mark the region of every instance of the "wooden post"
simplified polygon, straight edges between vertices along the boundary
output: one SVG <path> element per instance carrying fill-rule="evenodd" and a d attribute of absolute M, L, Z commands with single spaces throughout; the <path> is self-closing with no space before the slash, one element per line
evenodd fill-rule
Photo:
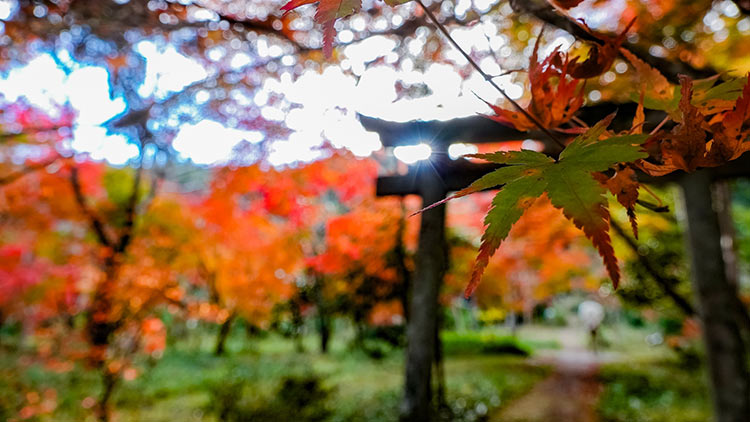
<path fill-rule="evenodd" d="M 435 333 L 437 328 L 438 296 L 445 269 L 445 206 L 439 206 L 422 213 L 421 218 L 419 245 L 417 250 L 415 276 L 413 280 L 407 332 L 406 370 L 404 394 L 401 410 L 401 420 L 405 422 L 424 422 L 432 420 L 433 412 L 431 404 L 431 371 L 435 356 Z M 447 192 L 439 174 L 433 166 L 438 163 L 426 162 L 421 163 L 417 175 L 424 206 L 442 200 Z"/>
<path fill-rule="evenodd" d="M 705 170 L 686 175 L 682 181 L 688 224 L 688 233 L 693 275 L 692 279 L 702 324 L 712 388 L 712 394 L 717 422 L 738 422 L 747 421 L 750 416 L 750 376 L 747 365 L 747 352 L 741 335 L 736 287 L 728 279 L 722 253 L 719 218 L 713 206 L 711 186 L 711 174 Z"/>

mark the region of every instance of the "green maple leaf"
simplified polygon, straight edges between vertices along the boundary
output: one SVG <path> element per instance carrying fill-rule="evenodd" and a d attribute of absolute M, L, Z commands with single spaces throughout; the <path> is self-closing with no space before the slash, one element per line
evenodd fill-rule
<path fill-rule="evenodd" d="M 541 153 L 528 150 L 478 154 L 472 156 L 506 166 L 489 173 L 447 199 L 431 206 L 436 206 L 449 200 L 483 190 L 503 186 L 492 201 L 492 206 L 485 219 L 486 227 L 470 281 L 465 293 L 467 297 L 471 295 L 478 284 L 490 258 L 507 236 L 513 225 L 534 200 L 546 192 L 551 202 L 591 240 L 601 256 L 616 288 L 620 275 L 609 235 L 609 215 L 605 188 L 593 178 L 592 173 L 606 170 L 618 163 L 628 163 L 647 156 L 639 147 L 649 135 L 631 135 L 611 137 L 603 141 L 598 140 L 612 119 L 611 115 L 577 138 L 565 148 L 557 161 Z"/>

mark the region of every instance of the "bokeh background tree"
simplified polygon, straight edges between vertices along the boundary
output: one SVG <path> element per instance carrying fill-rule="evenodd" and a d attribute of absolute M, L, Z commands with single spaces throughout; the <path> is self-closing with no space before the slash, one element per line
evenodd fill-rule
<path fill-rule="evenodd" d="M 106 421 L 159 367 L 159 358 L 174 359 L 208 337 L 212 353 L 224 354 L 241 326 L 251 335 L 248 348 L 268 355 L 257 333 L 278 332 L 297 337 L 301 346 L 315 328 L 323 352 L 335 338 L 352 334 L 353 348 L 381 358 L 402 346 L 418 218 L 405 218 L 421 205 L 414 199 L 375 201 L 373 194 L 377 173 L 404 173 L 408 151 L 381 150 L 376 136 L 361 129 L 356 113 L 392 120 L 447 119 L 490 111 L 473 93 L 496 105 L 504 101 L 443 38 L 414 1 L 393 7 L 380 2 L 364 2 L 360 11 L 336 21 L 331 60 L 323 55 L 324 34 L 312 6 L 284 14 L 276 1 L 5 1 L 0 2 L 0 65 L 3 69 L 0 150 L 0 319 L 7 356 L 1 406 L 4 418 L 19 420 L 89 415 Z M 475 253 L 489 197 L 465 198 L 449 208 L 450 267 L 441 300 L 444 327 L 456 330 L 508 321 L 565 323 L 572 303 L 585 295 L 611 305 L 613 316 L 662 334 L 681 359 L 701 360 L 682 242 L 680 205 L 669 190 L 657 194 L 676 214 L 640 214 L 641 236 L 636 242 L 624 230 L 616 246 L 630 275 L 613 299 L 602 268 L 580 233 L 549 205 L 541 201 L 516 225 L 510 239 L 493 260 L 471 306 L 460 299 Z M 616 34 L 636 17 L 624 45 L 675 82 L 677 74 L 740 76 L 750 70 L 747 51 L 750 22 L 744 2 L 720 1 L 585 1 L 568 12 L 598 32 Z M 516 100 L 528 100 L 524 73 L 541 27 L 547 24 L 540 47 L 548 54 L 556 45 L 581 55 L 591 48 L 580 28 L 556 15 L 550 2 L 462 1 L 424 2 L 476 62 Z M 486 417 L 497 397 L 526 390 L 538 373 L 512 365 L 502 369 L 520 384 L 516 391 L 505 378 L 479 399 L 452 396 L 451 367 L 447 367 L 449 402 L 439 417 Z M 637 100 L 636 73 L 624 58 L 616 58 L 609 70 L 585 83 L 585 105 Z M 735 198 L 724 198 L 724 211 L 737 223 L 734 231 L 737 269 L 727 268 L 746 293 L 747 191 L 744 181 L 729 186 Z M 183 406 L 224 419 L 263 412 L 242 400 L 251 387 L 238 381 L 231 389 L 200 390 L 238 406 L 206 410 L 197 404 Z M 464 335 L 445 343 L 446 350 L 502 346 L 517 340 Z M 614 419 L 631 411 L 616 389 L 605 394 L 601 412 Z M 38 382 L 36 370 L 61 372 L 84 387 Z M 670 390 L 657 382 L 644 401 L 654 409 Z M 629 379 L 613 369 L 609 384 L 630 386 Z M 395 405 L 383 413 L 371 418 L 394 418 Z M 460 144 L 453 151 L 472 152 L 478 147 Z M 625 214 L 613 218 L 627 228 Z M 291 381 L 278 391 L 295 391 Z"/>

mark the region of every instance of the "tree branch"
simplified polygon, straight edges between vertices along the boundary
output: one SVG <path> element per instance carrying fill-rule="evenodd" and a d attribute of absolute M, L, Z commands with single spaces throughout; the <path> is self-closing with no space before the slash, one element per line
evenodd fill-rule
<path fill-rule="evenodd" d="M 138 164 L 133 182 L 131 194 L 125 207 L 125 223 L 118 241 L 115 247 L 115 253 L 124 253 L 133 238 L 133 233 L 135 226 L 136 211 L 137 207 L 139 192 L 141 184 L 143 169 L 143 148 L 142 145 Z"/>
<path fill-rule="evenodd" d="M 194 5 L 216 14 L 220 19 L 233 25 L 237 25 L 248 31 L 270 35 L 284 40 L 292 44 L 298 52 L 304 52 L 321 51 L 323 47 L 311 47 L 303 44 L 280 31 L 275 29 L 272 24 L 274 16 L 264 21 L 245 18 L 204 5 Z M 414 34 L 418 28 L 422 26 L 422 20 L 418 17 L 414 16 L 406 20 L 403 24 L 395 28 L 390 28 L 379 31 L 370 31 L 364 34 L 357 34 L 352 40 L 345 42 L 337 42 L 336 47 L 354 44 L 370 37 L 375 36 L 395 36 L 401 38 L 405 38 Z M 466 24 L 468 21 L 458 19 L 454 15 L 444 20 L 444 24 Z M 430 10 L 434 12 L 440 9 L 440 3 L 431 5 Z"/>
<path fill-rule="evenodd" d="M 530 14 L 542 21 L 561 29 L 581 40 L 602 44 L 602 40 L 594 37 L 569 18 L 558 13 L 547 1 L 533 0 L 511 0 L 511 6 L 516 12 Z M 682 61 L 672 61 L 653 56 L 641 48 L 631 45 L 623 45 L 622 47 L 628 50 L 639 58 L 658 70 L 673 82 L 678 82 L 678 74 L 685 74 L 695 78 L 705 78 L 718 74 L 714 69 L 697 69 Z"/>
<path fill-rule="evenodd" d="M 507 100 L 525 117 L 539 128 L 544 134 L 561 147 L 565 149 L 565 144 L 547 128 L 542 125 L 538 120 L 522 107 L 514 100 L 501 88 L 495 83 L 493 77 L 484 72 L 472 57 L 461 48 L 442 23 L 440 23 L 431 10 L 427 8 L 421 0 L 415 0 L 421 6 L 425 13 L 432 22 L 454 47 L 458 50 L 477 72 Z"/>
<path fill-rule="evenodd" d="M 695 309 L 690 302 L 675 291 L 673 287 L 681 281 L 676 278 L 662 274 L 657 265 L 646 255 L 642 255 L 638 253 L 638 245 L 630 236 L 626 234 L 623 228 L 615 221 L 610 218 L 610 225 L 614 231 L 621 237 L 638 258 L 641 263 L 652 278 L 665 294 L 672 299 L 676 306 L 682 310 L 688 316 L 696 315 Z"/>
<path fill-rule="evenodd" d="M 0 178 L 0 186 L 8 185 L 12 183 L 26 175 L 37 171 L 43 169 L 48 166 L 54 163 L 62 157 L 57 156 L 52 159 L 45 161 L 28 165 L 20 170 L 7 175 Z"/>
<path fill-rule="evenodd" d="M 74 193 L 75 198 L 81 210 L 86 217 L 92 229 L 96 235 L 101 245 L 112 249 L 113 243 L 107 235 L 103 223 L 100 219 L 88 206 L 81 187 L 79 175 L 77 167 L 73 166 L 71 169 L 70 180 Z"/>

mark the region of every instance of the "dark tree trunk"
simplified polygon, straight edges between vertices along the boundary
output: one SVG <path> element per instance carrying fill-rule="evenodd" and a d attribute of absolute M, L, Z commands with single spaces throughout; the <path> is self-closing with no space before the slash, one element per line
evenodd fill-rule
<path fill-rule="evenodd" d="M 434 351 L 435 349 L 434 365 L 436 381 L 436 398 L 437 408 L 440 410 L 447 408 L 446 393 L 445 382 L 444 359 L 441 337 L 440 339 L 440 334 L 442 323 L 442 319 L 439 315 L 435 330 Z"/>
<path fill-rule="evenodd" d="M 110 372 L 107 367 L 102 367 L 102 377 L 103 383 L 102 392 L 96 408 L 97 418 L 100 422 L 109 422 L 111 415 L 111 410 L 109 404 L 115 388 L 119 374 Z"/>
<path fill-rule="evenodd" d="M 741 313 L 736 288 L 728 279 L 722 253 L 719 218 L 713 206 L 710 174 L 706 171 L 700 171 L 684 177 L 682 182 L 689 229 L 689 240 L 694 288 L 702 324 L 712 388 L 713 399 L 717 422 L 746 422 L 750 416 L 750 377 L 748 373 L 746 348 L 742 340 L 738 317 Z"/>
<path fill-rule="evenodd" d="M 721 239 L 721 244 L 726 271 L 726 275 L 729 282 L 736 286 L 738 285 L 739 277 L 738 259 L 736 251 L 736 236 L 733 219 L 731 212 L 731 189 L 728 181 L 717 181 L 714 186 L 714 204 L 718 217 Z"/>
<path fill-rule="evenodd" d="M 722 252 L 725 268 L 727 280 L 732 285 L 735 292 L 738 292 L 739 278 L 739 274 L 738 257 L 736 249 L 736 235 L 733 218 L 731 211 L 731 188 L 728 181 L 716 181 L 713 187 L 713 202 L 718 218 Z M 747 308 L 738 295 L 735 295 L 736 304 L 736 308 L 738 312 L 738 320 L 742 329 L 746 344 L 750 344 L 750 315 Z"/>
<path fill-rule="evenodd" d="M 320 350 L 323 354 L 327 353 L 332 328 L 331 325 L 331 318 L 328 305 L 326 302 L 324 295 L 324 280 L 323 276 L 319 274 L 315 274 L 314 277 L 313 298 L 315 302 L 317 312 L 316 325 L 318 330 L 320 343 Z"/>
<path fill-rule="evenodd" d="M 328 349 L 329 342 L 331 334 L 331 322 L 329 316 L 324 312 L 320 312 L 319 308 L 318 319 L 317 324 L 320 337 L 320 349 L 321 353 L 327 353 Z"/>
<path fill-rule="evenodd" d="M 236 313 L 232 313 L 227 318 L 221 325 L 218 334 L 215 349 L 215 356 L 221 356 L 224 354 L 225 350 L 226 341 L 231 330 L 232 325 L 236 317 Z"/>
<path fill-rule="evenodd" d="M 395 253 L 396 269 L 400 280 L 402 284 L 399 291 L 399 299 L 401 303 L 403 312 L 404 320 L 408 322 L 409 316 L 409 297 L 411 288 L 411 284 L 412 275 L 406 265 L 406 248 L 404 244 L 404 235 L 406 227 L 406 208 L 403 199 L 400 201 L 401 215 L 399 219 L 395 249 Z"/>
<path fill-rule="evenodd" d="M 304 346 L 302 336 L 302 327 L 304 322 L 302 316 L 300 306 L 297 297 L 290 302 L 290 308 L 292 316 L 293 333 L 292 333 L 295 343 L 297 351 L 301 353 L 304 352 Z"/>
<path fill-rule="evenodd" d="M 245 329 L 246 335 L 248 339 L 252 339 L 257 337 L 261 335 L 262 331 L 259 327 L 249 322 L 245 321 Z"/>
<path fill-rule="evenodd" d="M 416 269 L 412 287 L 410 308 L 407 329 L 406 372 L 404 396 L 401 408 L 401 420 L 411 422 L 424 422 L 432 420 L 431 393 L 431 371 L 434 358 L 438 303 L 438 295 L 445 268 L 445 206 L 439 206 L 423 212 L 421 218 L 419 245 L 416 257 Z M 427 206 L 444 198 L 445 194 L 441 180 L 432 168 L 430 163 L 426 163 L 420 170 L 420 182 L 423 205 Z"/>

